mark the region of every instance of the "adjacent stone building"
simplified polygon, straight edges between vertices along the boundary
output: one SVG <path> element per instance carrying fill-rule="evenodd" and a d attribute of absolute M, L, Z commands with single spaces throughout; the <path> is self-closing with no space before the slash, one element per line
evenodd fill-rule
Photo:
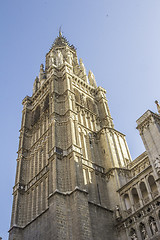
<path fill-rule="evenodd" d="M 41 63 L 39 77 L 35 78 L 32 97 L 24 97 L 20 134 L 15 185 L 13 189 L 13 203 L 11 225 L 9 232 L 9 240 L 131 240 L 160 239 L 160 199 L 159 195 L 160 187 L 160 116 L 148 110 L 144 115 L 137 120 L 137 127 L 147 150 L 132 162 L 124 135 L 114 128 L 113 121 L 108 106 L 105 89 L 97 86 L 94 75 L 90 70 L 88 77 L 82 59 L 78 60 L 75 47 L 68 42 L 60 32 L 46 56 L 45 68 Z"/>

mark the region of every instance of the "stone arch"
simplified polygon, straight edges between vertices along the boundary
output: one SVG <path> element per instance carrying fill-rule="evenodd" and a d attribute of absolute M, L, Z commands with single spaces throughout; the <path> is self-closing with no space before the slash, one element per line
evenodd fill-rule
<path fill-rule="evenodd" d="M 151 191 L 152 192 L 156 192 L 157 190 L 157 186 L 154 178 L 153 175 L 151 175 L 148 177 L 148 181 Z"/>
<path fill-rule="evenodd" d="M 126 193 L 123 198 L 124 200 L 124 202 L 126 210 L 129 210 L 131 208 L 131 204 L 130 199 L 128 194 Z"/>
<path fill-rule="evenodd" d="M 148 197 L 148 193 L 145 183 L 142 181 L 139 185 L 142 195 L 142 196 L 144 199 Z"/>
<path fill-rule="evenodd" d="M 131 192 L 132 192 L 133 200 L 135 204 L 139 202 L 139 198 L 138 193 L 136 188 L 133 188 Z"/>

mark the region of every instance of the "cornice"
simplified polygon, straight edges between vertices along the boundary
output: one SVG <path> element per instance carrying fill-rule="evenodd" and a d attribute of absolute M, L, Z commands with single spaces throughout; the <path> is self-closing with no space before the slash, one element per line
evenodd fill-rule
<path fill-rule="evenodd" d="M 157 121 L 160 125 L 160 116 L 158 114 L 151 112 L 153 111 L 148 110 L 136 121 L 137 123 L 137 129 L 139 130 L 140 134 L 141 135 L 142 135 L 144 130 L 149 128 L 150 124 L 155 123 L 157 123 Z"/>

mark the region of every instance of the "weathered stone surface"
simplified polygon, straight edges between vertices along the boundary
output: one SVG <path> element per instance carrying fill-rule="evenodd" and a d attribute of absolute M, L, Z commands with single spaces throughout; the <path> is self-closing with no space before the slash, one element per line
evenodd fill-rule
<path fill-rule="evenodd" d="M 45 70 L 41 64 L 39 77 L 35 79 L 32 97 L 26 96 L 23 102 L 22 120 L 17 161 L 17 169 L 13 194 L 13 203 L 11 225 L 9 233 L 9 240 L 111 240 L 144 239 L 144 233 L 150 237 L 154 236 L 158 237 L 160 226 L 159 221 L 160 217 L 159 180 L 160 137 L 159 130 L 160 117 L 148 110 L 138 121 L 138 127 L 147 151 L 132 162 L 124 134 L 114 129 L 113 123 L 105 94 L 107 92 L 101 87 L 97 87 L 94 75 L 90 72 L 88 80 L 83 62 L 78 63 L 76 50 L 60 33 L 46 56 Z"/>

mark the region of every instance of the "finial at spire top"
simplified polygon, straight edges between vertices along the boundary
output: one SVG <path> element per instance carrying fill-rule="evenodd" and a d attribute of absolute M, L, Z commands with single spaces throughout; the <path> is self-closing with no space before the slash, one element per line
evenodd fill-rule
<path fill-rule="evenodd" d="M 62 37 L 61 25 L 59 28 L 59 37 Z"/>
<path fill-rule="evenodd" d="M 157 104 L 157 109 L 160 116 L 160 106 L 158 101 L 156 99 L 155 102 L 156 106 Z"/>

